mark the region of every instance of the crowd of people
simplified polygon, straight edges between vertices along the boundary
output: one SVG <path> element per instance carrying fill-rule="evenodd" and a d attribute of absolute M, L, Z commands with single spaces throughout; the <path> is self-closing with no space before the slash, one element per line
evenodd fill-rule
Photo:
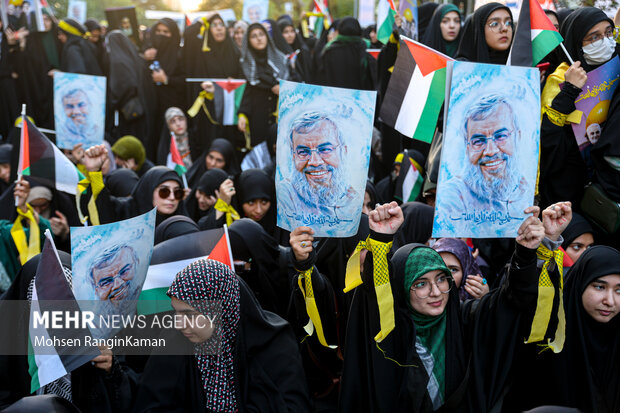
<path fill-rule="evenodd" d="M 586 157 L 581 153 L 569 120 L 589 72 L 618 57 L 616 23 L 597 7 L 546 11 L 574 62 L 558 47 L 541 64 L 542 115 L 537 193 L 516 238 L 473 239 L 431 238 L 440 156 L 443 112 L 440 116 L 432 145 L 411 139 L 382 122 L 376 110 L 367 185 L 358 232 L 349 238 L 320 238 L 307 226 L 289 231 L 278 227 L 275 185 L 279 81 L 284 80 L 377 92 L 377 108 L 381 105 L 400 46 L 403 20 L 398 14 L 389 41 L 380 44 L 375 26 L 363 29 L 353 16 L 336 19 L 318 35 L 306 36 L 297 21 L 287 15 L 260 23 L 225 22 L 218 13 L 187 26 L 182 34 L 176 22 L 165 17 L 141 33 L 141 47 L 119 30 L 108 31 L 92 18 L 83 25 L 70 18 L 59 20 L 43 11 L 45 31 L 37 31 L 19 19 L 0 24 L 0 300 L 32 300 L 32 288 L 47 228 L 51 231 L 69 281 L 71 277 L 71 227 L 112 223 L 156 210 L 155 244 L 228 225 L 235 270 L 208 258 L 194 262 L 177 275 L 167 293 L 177 314 L 199 314 L 205 310 L 189 303 L 217 299 L 223 301 L 220 353 L 206 356 L 197 351 L 213 331 L 184 329 L 171 337 L 197 349 L 194 356 L 152 355 L 148 358 L 117 355 L 108 348 L 90 362 L 31 394 L 27 356 L 0 355 L 0 407 L 12 411 L 152 412 L 156 411 L 253 412 L 496 412 L 547 411 L 620 413 L 620 238 L 620 87 L 613 93 L 605 123 L 595 131 Z M 62 151 L 84 175 L 89 187 L 76 197 L 30 177 L 18 177 L 22 104 L 26 104 L 28 117 L 44 131 L 54 128 L 53 77 L 58 71 L 107 77 L 105 143 L 86 148 L 81 144 Z M 467 17 L 453 4 L 423 3 L 418 9 L 418 41 L 457 60 L 506 65 L 515 32 L 512 10 L 500 3 L 486 4 Z M 190 79 L 245 79 L 236 125 L 224 125 L 215 81 L 186 82 Z M 397 194 L 397 182 L 405 157 L 420 167 L 425 182 L 416 201 L 402 203 Z M 166 166 L 172 136 L 187 172 L 183 177 Z M 267 153 L 260 167 L 242 168 L 242 162 L 265 142 Z M 597 188 L 601 208 L 583 208 L 586 188 Z M 2 331 L 27 339 L 29 330 L 16 321 Z M 306 158 L 308 164 L 325 162 L 323 152 L 312 149 Z M 381 48 L 377 59 L 367 52 L 369 48 Z M 188 112 L 200 97 L 199 111 Z M 66 108 L 71 120 L 81 116 Z M 81 107 L 79 92 L 72 103 Z"/>

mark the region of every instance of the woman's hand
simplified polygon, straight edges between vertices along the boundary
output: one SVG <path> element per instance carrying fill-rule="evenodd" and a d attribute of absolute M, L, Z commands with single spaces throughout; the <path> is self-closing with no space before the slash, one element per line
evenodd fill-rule
<path fill-rule="evenodd" d="M 478 274 L 479 275 L 470 275 L 466 278 L 466 282 L 464 288 L 473 298 L 477 299 L 481 298 L 489 292 L 489 287 L 487 282 L 482 276 Z"/>
<path fill-rule="evenodd" d="M 234 186 L 234 182 L 230 179 L 227 179 L 220 185 L 219 190 L 215 191 L 217 197 L 230 206 L 232 198 L 236 193 Z"/>
<path fill-rule="evenodd" d="M 543 220 L 542 220 L 545 231 L 545 236 L 553 241 L 557 241 L 572 219 L 572 213 L 571 202 L 558 202 L 548 207 L 543 211 L 542 216 Z"/>
<path fill-rule="evenodd" d="M 91 147 L 85 151 L 82 160 L 83 165 L 85 166 L 87 171 L 92 172 L 96 172 L 101 171 L 103 165 L 108 159 L 108 152 L 104 144 L 96 145 Z"/>
<path fill-rule="evenodd" d="M 70 231 L 67 218 L 59 211 L 54 212 L 58 216 L 50 218 L 50 223 L 53 234 L 63 240 L 69 235 Z"/>
<path fill-rule="evenodd" d="M 168 78 L 164 70 L 162 69 L 156 71 L 152 71 L 152 76 L 153 82 L 157 83 L 161 83 L 167 85 L 168 83 Z"/>
<path fill-rule="evenodd" d="M 276 94 L 274 95 L 279 95 L 279 84 L 274 85 L 271 89 L 272 93 Z"/>
<path fill-rule="evenodd" d="M 576 87 L 582 89 L 584 86 L 587 81 L 587 74 L 585 70 L 581 66 L 580 61 L 577 61 L 569 67 L 565 73 L 565 81 L 570 83 Z"/>
<path fill-rule="evenodd" d="M 527 248 L 536 250 L 538 248 L 545 236 L 545 229 L 542 223 L 538 217 L 541 209 L 537 206 L 530 206 L 523 211 L 527 214 L 532 213 L 533 215 L 529 217 L 523 222 L 518 230 L 518 235 L 516 238 L 517 243 Z"/>
<path fill-rule="evenodd" d="M 294 255 L 297 261 L 305 261 L 309 256 L 313 249 L 312 243 L 314 239 L 313 237 L 314 231 L 308 227 L 303 226 L 295 228 L 291 233 L 289 241 Z"/>
<path fill-rule="evenodd" d="M 30 186 L 29 182 L 22 177 L 21 180 L 17 181 L 14 188 L 14 196 L 16 199 L 16 205 L 23 213 L 27 212 L 26 201 L 29 195 L 30 191 Z"/>
<path fill-rule="evenodd" d="M 155 60 L 157 53 L 157 49 L 153 48 L 150 48 L 145 50 L 143 55 L 144 57 L 147 61 L 151 61 Z"/>
<path fill-rule="evenodd" d="M 210 81 L 206 81 L 201 83 L 201 88 L 208 93 L 214 93 L 215 89 L 215 88 L 214 84 Z"/>
<path fill-rule="evenodd" d="M 395 201 L 388 204 L 377 205 L 376 208 L 369 213 L 369 226 L 372 231 L 379 233 L 390 234 L 394 234 L 402 224 L 404 220 L 403 214 L 401 209 Z"/>
<path fill-rule="evenodd" d="M 113 355 L 112 350 L 106 347 L 102 346 L 101 345 L 100 350 L 102 354 L 96 357 L 92 360 L 92 364 L 97 368 L 101 369 L 108 373 L 111 371 L 113 363 Z"/>

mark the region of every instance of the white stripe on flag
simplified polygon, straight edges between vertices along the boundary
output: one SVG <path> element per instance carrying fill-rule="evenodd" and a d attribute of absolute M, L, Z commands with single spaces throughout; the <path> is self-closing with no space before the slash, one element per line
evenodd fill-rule
<path fill-rule="evenodd" d="M 159 288 L 165 288 L 170 287 L 177 273 L 184 269 L 185 267 L 198 260 L 208 258 L 208 256 L 200 257 L 159 264 L 150 265 L 142 288 L 142 291 Z"/>
<path fill-rule="evenodd" d="M 406 136 L 411 137 L 414 135 L 424 109 L 434 75 L 434 72 L 427 75 L 423 76 L 418 66 L 416 66 L 413 73 L 400 109 L 394 128 Z"/>
<path fill-rule="evenodd" d="M 531 29 L 531 40 L 533 40 L 544 30 L 539 29 Z"/>
<path fill-rule="evenodd" d="M 235 91 L 236 89 L 229 92 L 222 88 L 223 94 L 224 105 L 223 112 L 223 125 L 234 125 L 235 123 L 234 117 L 235 113 Z"/>
<path fill-rule="evenodd" d="M 167 158 L 166 163 L 166 167 L 170 169 L 174 170 L 176 165 L 173 161 L 172 158 L 172 153 L 169 152 Z"/>
<path fill-rule="evenodd" d="M 79 180 L 77 169 L 73 163 L 53 144 L 54 155 L 55 177 L 55 186 L 57 190 L 69 193 L 75 195 L 77 192 L 77 187 Z"/>
<path fill-rule="evenodd" d="M 408 202 L 411 195 L 411 191 L 412 191 L 417 181 L 418 175 L 419 175 L 418 171 L 414 169 L 412 165 L 410 165 L 404 180 L 403 179 L 402 192 L 403 202 Z"/>
<path fill-rule="evenodd" d="M 51 339 L 45 327 L 41 326 L 35 329 L 32 321 L 30 321 L 29 328 L 31 343 L 34 354 L 35 362 L 37 366 L 37 375 L 40 386 L 42 387 L 66 375 L 67 372 L 60 358 L 57 354 L 48 354 L 55 349 L 46 346 L 45 354 L 37 354 L 37 347 L 34 342 L 35 337 L 43 338 L 44 342 Z M 36 282 L 33 287 L 31 306 L 30 319 L 33 320 L 33 312 L 40 312 L 38 301 Z"/>

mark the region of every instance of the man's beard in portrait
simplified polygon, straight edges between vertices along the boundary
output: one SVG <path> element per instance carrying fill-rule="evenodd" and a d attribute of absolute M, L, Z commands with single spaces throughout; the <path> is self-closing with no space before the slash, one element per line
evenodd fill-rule
<path fill-rule="evenodd" d="M 73 134 L 79 136 L 88 136 L 93 133 L 94 133 L 95 127 L 90 121 L 90 117 L 83 115 L 79 115 L 83 117 L 84 123 L 75 123 L 73 118 L 69 118 L 66 124 L 68 131 Z"/>
<path fill-rule="evenodd" d="M 519 170 L 517 167 L 515 157 L 501 152 L 491 157 L 483 157 L 474 165 L 468 164 L 464 177 L 464 181 L 478 197 L 488 199 L 507 200 L 512 191 L 520 184 Z M 484 162 L 490 162 L 501 159 L 506 161 L 505 169 L 502 175 L 490 175 L 487 177 L 483 174 L 480 165 Z"/>
<path fill-rule="evenodd" d="M 343 167 L 339 167 L 335 168 L 330 165 L 326 164 L 320 167 L 314 167 L 306 166 L 301 173 L 294 169 L 292 184 L 295 189 L 302 198 L 308 203 L 314 205 L 322 205 L 331 206 L 336 205 L 341 197 L 347 193 L 348 187 L 345 177 L 346 175 Z M 310 183 L 306 177 L 305 172 L 320 171 L 324 170 L 331 172 L 331 181 L 328 186 L 324 186 L 317 183 Z"/>

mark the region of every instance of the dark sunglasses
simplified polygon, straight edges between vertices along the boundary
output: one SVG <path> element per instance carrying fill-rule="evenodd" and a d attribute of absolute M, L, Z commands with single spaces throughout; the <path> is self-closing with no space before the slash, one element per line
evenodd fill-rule
<path fill-rule="evenodd" d="M 159 188 L 158 193 L 159 197 L 163 199 L 167 199 L 170 195 L 172 191 L 174 194 L 174 198 L 179 201 L 183 199 L 184 195 L 184 190 L 181 188 L 175 188 L 173 192 L 169 187 L 163 186 Z"/>

